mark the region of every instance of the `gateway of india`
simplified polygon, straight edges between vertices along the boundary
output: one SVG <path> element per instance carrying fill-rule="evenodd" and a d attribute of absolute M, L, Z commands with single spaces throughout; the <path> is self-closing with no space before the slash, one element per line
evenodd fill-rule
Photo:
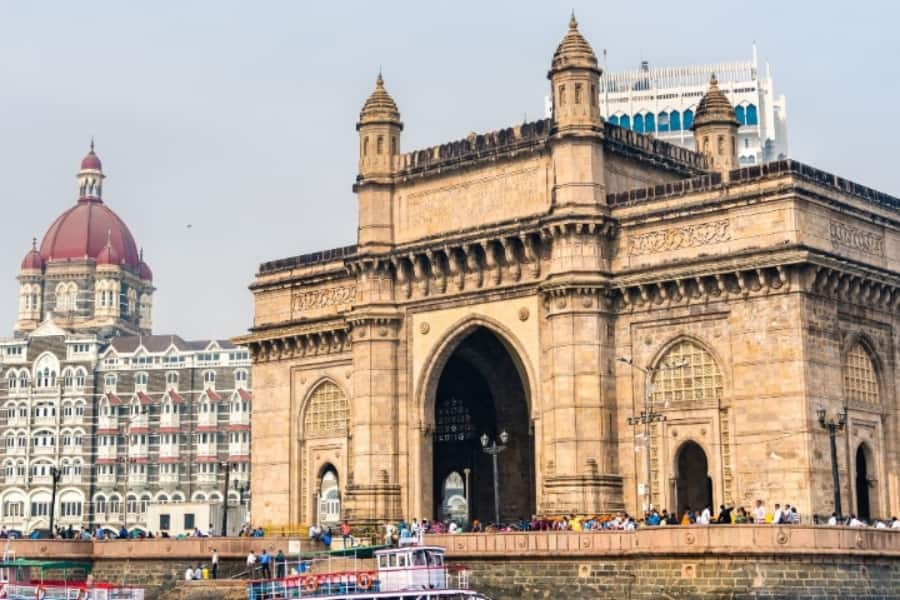
<path fill-rule="evenodd" d="M 264 524 L 327 523 L 346 518 L 360 524 L 403 518 L 494 518 L 494 467 L 481 442 L 507 439 L 496 476 L 502 521 L 540 515 L 661 509 L 788 502 L 804 515 L 830 515 L 834 507 L 831 443 L 827 423 L 835 423 L 835 454 L 843 512 L 875 517 L 900 513 L 900 416 L 897 409 L 900 285 L 900 199 L 788 159 L 740 169 L 735 144 L 739 122 L 713 76 L 693 120 L 695 152 L 605 122 L 599 114 L 599 61 L 573 18 L 549 65 L 552 116 L 410 152 L 401 152 L 402 118 L 380 75 L 359 116 L 358 233 L 356 245 L 262 263 L 251 288 L 256 300 L 254 326 L 235 342 L 249 346 L 253 362 L 252 489 L 254 520 Z"/>

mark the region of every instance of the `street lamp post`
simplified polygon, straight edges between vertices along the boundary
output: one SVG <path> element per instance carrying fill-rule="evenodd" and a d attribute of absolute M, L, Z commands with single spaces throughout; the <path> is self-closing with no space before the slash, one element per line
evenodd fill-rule
<path fill-rule="evenodd" d="M 509 440 L 509 435 L 504 429 L 499 436 L 500 444 L 498 445 L 496 440 L 492 440 L 486 433 L 482 435 L 480 439 L 483 451 L 492 456 L 493 468 L 493 479 L 495 518 L 495 523 L 499 528 L 500 524 L 499 478 L 498 457 L 500 453 L 504 451 Z"/>
<path fill-rule="evenodd" d="M 223 497 L 222 531 L 222 536 L 227 537 L 228 503 L 228 496 L 230 472 L 230 463 L 226 461 L 220 464 L 225 468 L 224 492 Z"/>
<path fill-rule="evenodd" d="M 838 415 L 837 421 L 827 421 L 826 409 L 822 408 L 817 410 L 817 415 L 820 426 L 828 430 L 830 443 L 830 450 L 832 474 L 834 502 L 834 509 L 839 523 L 843 520 L 840 492 L 840 481 L 838 467 L 836 440 L 836 434 L 844 429 L 847 421 L 848 412 L 846 405 Z"/>
<path fill-rule="evenodd" d="M 56 466 L 50 466 L 50 473 L 52 481 L 52 490 L 50 507 L 49 522 L 50 536 L 52 539 L 56 537 L 54 525 L 55 517 L 55 505 L 57 486 L 61 476 L 61 472 Z"/>
<path fill-rule="evenodd" d="M 466 526 L 470 525 L 470 509 L 469 486 L 469 477 L 471 472 L 470 468 L 467 467 L 463 469 L 465 478 L 464 487 L 464 493 L 466 505 L 466 511 L 465 515 L 466 521 Z"/>
<path fill-rule="evenodd" d="M 687 366 L 686 361 L 661 365 L 656 367 L 641 367 L 634 364 L 631 358 L 617 357 L 618 361 L 626 364 L 630 367 L 642 372 L 644 376 L 644 407 L 639 415 L 628 417 L 625 421 L 631 426 L 638 426 L 643 425 L 643 434 L 646 445 L 645 452 L 646 486 L 646 503 L 645 510 L 650 510 L 652 501 L 652 470 L 650 452 L 650 440 L 652 423 L 666 422 L 666 415 L 653 411 L 653 378 L 658 372 L 677 369 Z"/>

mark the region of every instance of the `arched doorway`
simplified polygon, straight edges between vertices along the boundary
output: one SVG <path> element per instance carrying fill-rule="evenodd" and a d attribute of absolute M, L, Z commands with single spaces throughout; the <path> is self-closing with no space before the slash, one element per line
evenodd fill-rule
<path fill-rule="evenodd" d="M 317 521 L 319 525 L 334 525 L 340 522 L 341 516 L 341 507 L 339 483 L 336 469 L 330 464 L 323 467 L 319 480 L 319 485 L 317 503 Z"/>
<path fill-rule="evenodd" d="M 495 440 L 504 429 L 509 435 L 507 449 L 498 456 L 499 473 L 500 519 L 505 522 L 529 517 L 534 512 L 535 500 L 533 436 L 530 425 L 526 385 L 509 349 L 493 332 L 484 327 L 478 327 L 457 345 L 438 376 L 434 408 L 433 463 L 433 513 L 437 519 L 459 518 L 458 513 L 467 506 L 469 518 L 488 523 L 494 521 L 494 489 L 492 457 L 483 452 L 479 438 L 484 434 Z M 460 503 L 460 490 L 464 503 Z"/>
<path fill-rule="evenodd" d="M 856 499 L 856 512 L 858 517 L 865 520 L 870 519 L 872 514 L 869 490 L 869 482 L 871 478 L 867 448 L 865 444 L 860 444 L 857 450 L 855 463 L 856 471 L 855 483 Z"/>
<path fill-rule="evenodd" d="M 674 487 L 674 494 L 675 506 L 680 516 L 688 509 L 699 511 L 708 506 L 712 508 L 712 481 L 708 474 L 708 461 L 705 451 L 695 441 L 687 441 L 682 445 L 677 454 L 677 474 Z"/>

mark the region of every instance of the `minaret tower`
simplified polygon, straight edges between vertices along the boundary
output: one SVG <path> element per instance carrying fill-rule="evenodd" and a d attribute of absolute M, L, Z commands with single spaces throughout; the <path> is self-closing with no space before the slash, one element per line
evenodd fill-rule
<path fill-rule="evenodd" d="M 697 108 L 692 126 L 697 151 L 705 155 L 709 162 L 710 170 L 721 172 L 726 178 L 730 170 L 740 168 L 737 156 L 737 133 L 739 124 L 732 105 L 725 95 L 719 90 L 716 77 L 712 74 L 708 91 L 701 100 Z"/>
<path fill-rule="evenodd" d="M 547 77 L 551 83 L 553 134 L 551 145 L 555 176 L 554 199 L 557 212 L 585 211 L 596 212 L 605 201 L 604 163 L 602 142 L 603 126 L 599 111 L 599 80 L 601 73 L 596 55 L 578 29 L 578 24 L 573 13 L 569 22 L 568 30 L 555 51 Z"/>
<path fill-rule="evenodd" d="M 98 201 L 102 202 L 102 182 L 105 177 L 102 172 L 102 164 L 99 158 L 94 151 L 94 142 L 92 138 L 89 152 L 82 161 L 80 170 L 78 174 L 79 194 L 79 201 Z"/>
<path fill-rule="evenodd" d="M 578 30 L 578 24 L 573 13 L 570 19 L 568 31 L 560 43 L 553 56 L 551 67 L 547 75 L 552 87 L 553 117 L 557 129 L 561 132 L 577 131 L 590 132 L 595 130 L 600 126 L 599 97 L 599 79 L 602 72 L 595 54 L 590 45 Z"/>
<path fill-rule="evenodd" d="M 391 195 L 392 177 L 400 150 L 400 137 L 403 127 L 397 105 L 385 88 L 383 77 L 379 71 L 374 90 L 363 106 L 356 128 L 360 137 L 359 158 L 359 174 L 354 188 L 358 195 L 359 205 L 359 245 L 362 252 L 385 251 L 392 242 L 391 211 Z"/>

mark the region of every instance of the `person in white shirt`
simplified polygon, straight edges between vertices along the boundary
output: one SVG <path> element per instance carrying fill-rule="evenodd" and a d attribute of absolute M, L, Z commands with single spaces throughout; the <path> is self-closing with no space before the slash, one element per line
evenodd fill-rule
<path fill-rule="evenodd" d="M 187 581 L 193 580 L 194 571 L 189 565 L 186 570 L 184 575 L 184 579 Z"/>
<path fill-rule="evenodd" d="M 862 521 L 855 516 L 857 515 L 851 515 L 850 520 L 849 526 L 852 527 L 866 527 L 866 524 Z"/>
<path fill-rule="evenodd" d="M 697 520 L 697 525 L 709 525 L 711 518 L 711 512 L 708 506 L 703 509 L 703 510 Z"/>
<path fill-rule="evenodd" d="M 896 517 L 892 517 L 892 521 L 891 528 L 898 529 L 900 529 L 900 520 Z"/>
<path fill-rule="evenodd" d="M 764 524 L 765 522 L 766 511 L 762 500 L 757 500 L 756 506 L 753 512 L 754 519 L 754 523 L 759 524 Z"/>
<path fill-rule="evenodd" d="M 783 512 L 781 508 L 780 504 L 776 503 L 772 521 L 772 524 L 777 524 L 781 523 Z"/>
<path fill-rule="evenodd" d="M 830 518 L 828 519 L 827 524 L 830 526 L 836 526 L 838 525 L 838 521 L 836 513 L 833 512 Z"/>
<path fill-rule="evenodd" d="M 880 520 L 876 522 L 875 527 L 875 528 L 880 529 L 884 529 L 888 528 L 884 521 Z"/>
<path fill-rule="evenodd" d="M 454 534 L 459 532 L 459 528 L 456 522 L 451 520 L 448 530 L 449 533 Z"/>
<path fill-rule="evenodd" d="M 248 577 L 251 579 L 254 577 L 257 559 L 255 553 L 251 550 L 248 555 L 246 560 L 246 564 L 248 573 Z"/>

